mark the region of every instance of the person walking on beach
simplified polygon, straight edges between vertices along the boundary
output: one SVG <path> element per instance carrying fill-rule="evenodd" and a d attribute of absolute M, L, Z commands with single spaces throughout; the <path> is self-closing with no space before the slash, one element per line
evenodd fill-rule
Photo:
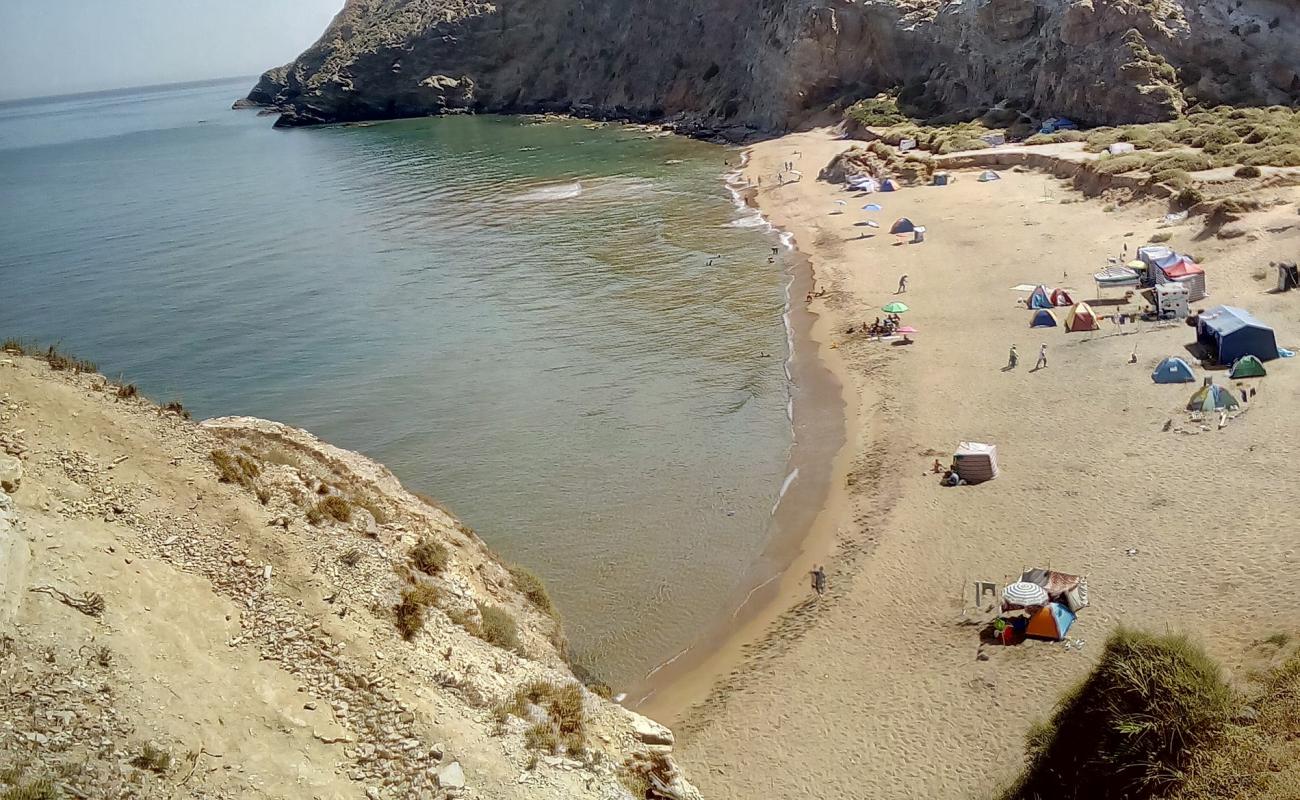
<path fill-rule="evenodd" d="M 1014 343 L 1010 348 L 1008 365 L 1006 369 L 1015 369 L 1018 364 L 1018 352 Z"/>
<path fill-rule="evenodd" d="M 1047 347 L 1045 343 L 1041 343 L 1037 363 L 1036 362 L 1035 370 L 1041 369 L 1047 367 Z"/>
<path fill-rule="evenodd" d="M 826 577 L 823 565 L 818 565 L 815 569 L 810 572 L 812 579 L 812 587 L 816 593 L 820 596 L 824 595 L 826 587 Z"/>
<path fill-rule="evenodd" d="M 907 291 L 908 281 L 908 275 L 905 274 L 900 277 L 896 294 L 904 293 Z"/>

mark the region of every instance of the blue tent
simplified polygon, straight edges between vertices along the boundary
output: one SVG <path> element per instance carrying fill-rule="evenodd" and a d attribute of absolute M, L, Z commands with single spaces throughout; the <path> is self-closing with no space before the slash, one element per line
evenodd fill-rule
<path fill-rule="evenodd" d="M 1214 348 L 1219 364 L 1231 364 L 1244 355 L 1253 355 L 1262 361 L 1278 358 L 1278 352 L 1274 331 L 1243 309 L 1224 305 L 1216 307 L 1199 315 L 1197 322 L 1197 341 Z"/>
<path fill-rule="evenodd" d="M 1060 641 L 1066 638 L 1069 629 L 1075 620 L 1075 614 L 1061 603 L 1050 602 L 1031 617 L 1025 631 L 1026 635 Z"/>
<path fill-rule="evenodd" d="M 1161 361 L 1151 376 L 1153 381 L 1160 384 L 1195 382 L 1195 377 L 1188 363 L 1180 357 L 1168 357 Z"/>
<path fill-rule="evenodd" d="M 1051 310 L 1046 308 L 1042 308 L 1033 315 L 1031 322 L 1031 328 L 1048 327 L 1056 327 L 1058 323 Z"/>
<path fill-rule="evenodd" d="M 898 187 L 895 181 L 890 178 L 885 178 L 881 184 L 881 191 L 888 192 L 896 191 Z"/>
<path fill-rule="evenodd" d="M 1052 309 L 1054 305 L 1050 297 L 1047 287 L 1040 284 L 1032 292 L 1028 300 L 1028 307 L 1032 309 Z"/>

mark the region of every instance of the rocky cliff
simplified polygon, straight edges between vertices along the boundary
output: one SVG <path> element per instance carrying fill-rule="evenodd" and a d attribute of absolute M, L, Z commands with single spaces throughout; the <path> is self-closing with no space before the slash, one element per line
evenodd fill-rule
<path fill-rule="evenodd" d="M 672 732 L 607 700 L 607 686 L 580 683 L 566 664 L 560 627 L 541 584 L 527 572 L 502 563 L 475 534 L 431 501 L 410 494 L 384 466 L 286 425 L 248 418 L 224 418 L 196 424 L 72 363 L 0 352 L 0 757 L 0 797 L 164 798 L 510 798 L 516 800 L 630 800 L 647 796 L 699 800 L 672 760 Z"/>
<path fill-rule="evenodd" d="M 1300 6 L 1293 0 L 929 0 L 496 0 L 349 0 L 319 41 L 292 63 L 266 72 L 248 99 L 281 111 L 280 125 L 470 112 L 561 111 L 591 116 L 674 122 L 685 131 L 730 136 L 781 131 L 805 124 L 852 100 L 895 87 L 924 116 L 977 114 L 1001 102 L 1039 116 L 1062 114 L 1099 125 L 1170 118 L 1190 103 L 1279 104 L 1300 99 Z"/>

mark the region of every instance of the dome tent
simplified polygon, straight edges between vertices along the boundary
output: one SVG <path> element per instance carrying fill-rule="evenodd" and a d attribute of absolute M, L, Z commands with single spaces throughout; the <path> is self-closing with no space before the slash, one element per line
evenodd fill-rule
<path fill-rule="evenodd" d="M 1032 292 L 1027 302 L 1028 307 L 1032 309 L 1049 309 L 1053 307 L 1049 291 L 1045 285 L 1039 284 Z"/>
<path fill-rule="evenodd" d="M 1031 321 L 1030 328 L 1049 327 L 1056 327 L 1058 323 L 1052 311 L 1045 308 L 1036 311 Z"/>
<path fill-rule="evenodd" d="M 910 219 L 904 217 L 895 221 L 891 227 L 889 232 L 892 234 L 905 234 L 912 233 L 916 227 Z"/>
<path fill-rule="evenodd" d="M 1184 359 L 1177 357 L 1168 357 L 1163 359 L 1152 374 L 1152 379 L 1155 383 L 1162 384 L 1195 382 L 1195 377 L 1191 368 Z"/>
<path fill-rule="evenodd" d="M 1071 308 L 1066 318 L 1065 323 L 1066 330 L 1071 332 L 1082 331 L 1092 331 L 1099 330 L 1099 325 L 1095 313 L 1087 303 L 1080 302 Z"/>
<path fill-rule="evenodd" d="M 1187 410 L 1191 411 L 1212 412 L 1216 410 L 1231 410 L 1239 408 L 1239 403 L 1230 391 L 1219 385 L 1211 383 L 1204 386 L 1193 395 L 1187 406 Z"/>
<path fill-rule="evenodd" d="M 1267 372 L 1264 366 L 1259 359 L 1252 355 L 1245 355 L 1233 362 L 1230 373 L 1230 378 L 1237 379 L 1245 378 L 1262 377 L 1266 376 Z"/>

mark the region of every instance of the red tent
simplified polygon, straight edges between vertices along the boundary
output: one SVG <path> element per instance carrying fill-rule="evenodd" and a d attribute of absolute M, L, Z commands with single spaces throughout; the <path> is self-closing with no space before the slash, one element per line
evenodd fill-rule
<path fill-rule="evenodd" d="M 1057 288 L 1051 293 L 1050 298 L 1053 305 L 1058 307 L 1067 306 L 1072 306 L 1074 302 L 1068 293 L 1063 289 Z"/>

